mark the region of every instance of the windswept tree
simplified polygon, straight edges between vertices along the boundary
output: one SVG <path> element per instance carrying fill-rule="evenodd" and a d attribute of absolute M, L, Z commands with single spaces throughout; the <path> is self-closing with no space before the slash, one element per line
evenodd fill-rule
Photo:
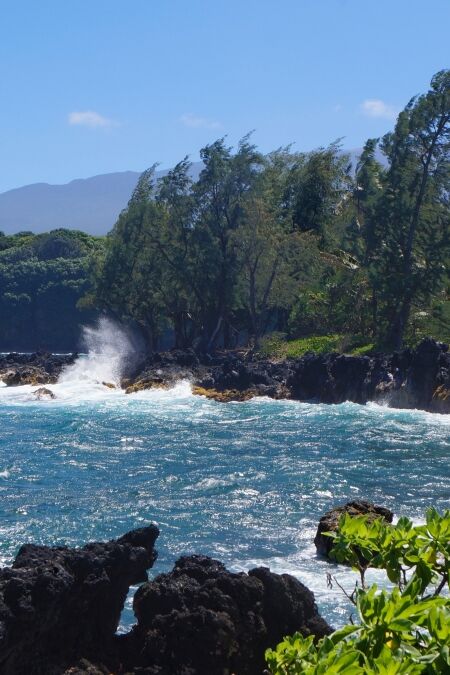
<path fill-rule="evenodd" d="M 297 155 L 296 160 L 292 167 L 290 178 L 288 182 L 287 201 L 290 208 L 294 228 L 301 232 L 312 232 L 320 237 L 322 244 L 326 244 L 332 236 L 332 225 L 339 210 L 350 192 L 351 185 L 349 157 L 341 151 L 341 145 L 337 141 L 326 148 L 320 149 L 304 155 Z"/>
<path fill-rule="evenodd" d="M 194 226 L 194 239 L 197 279 L 196 284 L 203 289 L 202 325 L 204 345 L 208 348 L 214 346 L 221 335 L 225 347 L 231 346 L 232 340 L 232 332 L 237 330 L 233 323 L 233 307 L 235 302 L 237 271 L 236 249 L 233 243 L 234 234 L 242 224 L 245 197 L 250 193 L 258 177 L 263 160 L 261 155 L 246 135 L 240 142 L 236 153 L 232 154 L 231 148 L 226 146 L 223 138 L 203 149 L 200 154 L 203 161 L 204 167 L 194 188 L 196 207 Z"/>
<path fill-rule="evenodd" d="M 367 142 L 352 177 L 349 158 L 336 143 L 309 153 L 293 153 L 289 147 L 263 156 L 246 135 L 234 151 L 222 138 L 204 147 L 200 153 L 203 165 L 197 180 L 192 180 L 190 162 L 186 157 L 157 181 L 153 167 L 143 173 L 129 202 L 105 243 L 92 257 L 93 303 L 121 319 L 131 320 L 141 327 L 150 350 L 160 347 L 159 338 L 168 328 L 173 331 L 175 347 L 193 346 L 208 351 L 219 345 L 230 347 L 242 341 L 244 334 L 255 345 L 265 333 L 275 330 L 288 333 L 291 337 L 331 333 L 347 334 L 357 332 L 376 341 L 398 348 L 416 325 L 416 318 L 430 309 L 443 325 L 448 315 L 443 295 L 448 285 L 448 265 L 450 257 L 449 70 L 435 75 L 429 93 L 412 100 L 400 115 L 393 133 Z M 66 243 L 54 240 L 39 243 L 44 254 Z M 377 161 L 376 153 L 379 144 L 388 161 L 387 169 Z"/>
<path fill-rule="evenodd" d="M 118 319 L 131 319 L 141 328 L 150 349 L 156 348 L 160 330 L 161 314 L 161 303 L 157 293 L 157 283 L 160 275 L 159 268 L 160 257 L 155 254 L 151 231 L 159 228 L 163 213 L 152 198 L 155 166 L 142 174 L 126 208 L 120 215 L 118 221 L 107 238 L 104 255 L 99 259 L 94 260 L 94 278 L 96 303 Z"/>
<path fill-rule="evenodd" d="M 432 78 L 430 91 L 412 100 L 399 115 L 394 132 L 383 137 L 382 148 L 390 163 L 384 182 L 383 191 L 373 215 L 373 230 L 377 249 L 374 254 L 372 279 L 383 308 L 382 338 L 385 343 L 398 350 L 402 345 L 413 305 L 427 302 L 437 292 L 445 277 L 449 248 L 450 215 L 449 206 L 450 168 L 450 70 L 439 72 Z"/>

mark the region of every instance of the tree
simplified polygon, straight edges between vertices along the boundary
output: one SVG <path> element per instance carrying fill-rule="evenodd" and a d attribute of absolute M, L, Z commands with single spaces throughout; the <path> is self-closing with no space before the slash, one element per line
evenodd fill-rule
<path fill-rule="evenodd" d="M 4 349 L 32 349 L 76 350 L 79 346 L 81 324 L 93 319 L 93 313 L 85 311 L 77 304 L 89 288 L 88 267 L 89 256 L 103 247 L 103 238 L 92 237 L 84 233 L 60 229 L 48 233 L 36 235 L 25 233 L 3 237 L 0 248 L 0 344 Z"/>
<path fill-rule="evenodd" d="M 215 345 L 221 333 L 225 347 L 230 346 L 233 326 L 233 306 L 235 301 L 237 268 L 236 259 L 236 250 L 232 243 L 232 233 L 236 231 L 242 221 L 244 199 L 251 190 L 257 178 L 262 162 L 262 156 L 249 141 L 249 135 L 240 140 L 237 152 L 233 155 L 222 139 L 202 149 L 200 154 L 203 161 L 204 167 L 194 188 L 196 207 L 193 242 L 195 247 L 196 271 L 196 283 L 198 288 L 202 288 L 202 303 L 201 312 L 204 344 L 208 349 Z"/>
<path fill-rule="evenodd" d="M 292 228 L 283 208 L 282 197 L 286 170 L 285 153 L 272 153 L 265 161 L 251 191 L 247 194 L 242 203 L 242 218 L 238 228 L 233 231 L 233 242 L 236 252 L 238 275 L 238 284 L 237 304 L 242 307 L 245 313 L 245 326 L 254 345 L 258 345 L 260 337 L 266 332 L 276 310 L 284 306 L 288 308 L 292 300 L 293 259 L 298 251 L 300 237 Z"/>
<path fill-rule="evenodd" d="M 382 148 L 390 163 L 384 182 L 382 195 L 372 218 L 377 250 L 374 255 L 372 280 L 383 307 L 382 339 L 396 350 L 402 346 L 413 303 L 429 301 L 431 296 L 438 291 L 445 274 L 445 263 L 448 258 L 450 221 L 448 195 L 450 174 L 450 71 L 441 71 L 434 76 L 428 93 L 412 100 L 400 114 L 394 132 L 383 137 Z"/>
<path fill-rule="evenodd" d="M 107 239 L 104 254 L 95 260 L 92 269 L 95 288 L 94 294 L 96 304 L 121 320 L 132 319 L 141 328 L 150 349 L 156 349 L 162 320 L 160 300 L 157 293 L 160 257 L 156 255 L 152 240 L 151 232 L 158 229 L 160 221 L 163 216 L 161 209 L 153 199 L 155 165 L 142 174 L 133 193 L 126 209 L 121 213 L 117 222 Z"/>
<path fill-rule="evenodd" d="M 287 197 L 290 207 L 294 228 L 302 232 L 310 231 L 316 234 L 320 237 L 322 244 L 326 244 L 332 235 L 331 231 L 334 218 L 346 197 L 351 186 L 349 157 L 341 152 L 339 140 L 326 148 L 322 148 L 305 155 L 298 155 L 296 161 L 291 170 L 291 175 L 288 185 Z"/>

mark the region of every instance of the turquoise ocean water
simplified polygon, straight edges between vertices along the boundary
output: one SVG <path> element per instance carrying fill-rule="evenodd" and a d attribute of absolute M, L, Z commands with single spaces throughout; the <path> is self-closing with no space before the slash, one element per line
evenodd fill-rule
<path fill-rule="evenodd" d="M 179 555 L 195 552 L 218 557 L 234 570 L 246 570 L 257 565 L 269 566 L 274 571 L 292 573 L 314 591 L 320 610 L 333 625 L 343 624 L 351 610 L 340 590 L 327 588 L 326 573 L 336 574 L 342 584 L 351 589 L 353 573 L 316 558 L 313 540 L 318 518 L 332 506 L 352 498 L 367 498 L 392 509 L 395 513 L 420 520 L 427 506 L 448 507 L 450 500 L 450 418 L 423 412 L 395 410 L 374 405 L 360 406 L 348 403 L 336 406 L 258 399 L 243 403 L 221 404 L 191 395 L 188 383 L 181 383 L 171 391 L 152 391 L 131 395 L 101 386 L 103 371 L 114 367 L 113 359 L 92 354 L 79 360 L 52 388 L 58 398 L 52 401 L 36 401 L 31 387 L 0 388 L 0 562 L 8 565 L 23 542 L 76 545 L 119 536 L 128 530 L 152 521 L 160 525 L 159 558 L 151 574 L 168 570 Z M 122 631 L 134 622 L 129 600 L 122 618 Z M 106 372 L 106 379 L 115 377 L 113 372 Z"/>

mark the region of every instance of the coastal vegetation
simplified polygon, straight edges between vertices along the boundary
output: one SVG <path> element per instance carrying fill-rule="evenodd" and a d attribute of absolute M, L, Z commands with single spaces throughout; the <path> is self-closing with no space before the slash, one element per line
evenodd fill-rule
<path fill-rule="evenodd" d="M 450 561 L 450 510 L 440 514 L 432 508 L 427 511 L 425 524 L 414 526 L 411 520 L 402 516 L 394 526 L 380 518 L 369 520 L 367 516 L 350 516 L 346 513 L 340 518 L 338 531 L 329 534 L 333 539 L 331 555 L 339 563 L 351 564 L 358 574 L 358 581 L 351 592 L 343 589 L 336 578 L 329 578 L 329 585 L 337 584 L 355 606 L 357 619 L 317 642 L 313 636 L 306 637 L 298 633 L 286 638 L 274 649 L 267 650 L 266 659 L 272 675 L 319 675 L 323 674 L 362 675 L 414 675 L 422 673 L 442 673 L 450 671 L 450 601 L 448 597 Z M 369 568 L 385 569 L 389 582 L 394 586 L 392 590 L 379 590 L 375 584 L 368 587 L 366 578 Z"/>
<path fill-rule="evenodd" d="M 155 178 L 156 164 L 142 174 L 128 204 L 107 237 L 93 237 L 83 233 L 62 229 L 38 236 L 26 231 L 9 237 L 0 233 L 0 346 L 4 349 L 76 349 L 81 325 L 103 312 L 140 330 L 149 350 L 193 347 L 200 351 L 249 345 L 267 355 L 296 357 L 307 351 L 335 350 L 358 354 L 416 344 L 427 334 L 444 341 L 450 341 L 450 207 L 448 186 L 450 179 L 450 70 L 435 74 L 428 92 L 412 99 L 399 115 L 394 130 L 380 139 L 368 139 L 355 165 L 337 142 L 304 154 L 286 146 L 264 155 L 246 135 L 234 151 L 223 137 L 200 150 L 203 168 L 195 181 L 186 157 L 162 178 Z"/>
<path fill-rule="evenodd" d="M 263 155 L 246 135 L 234 152 L 224 137 L 200 150 L 203 167 L 197 180 L 191 179 L 186 157 L 162 178 L 155 180 L 155 166 L 143 173 L 126 209 L 122 213 L 104 245 L 93 257 L 91 268 L 93 287 L 85 301 L 141 328 L 151 349 L 157 349 L 165 330 L 172 330 L 176 348 L 192 346 L 207 350 L 219 345 L 229 348 L 245 342 L 258 347 L 263 336 L 273 332 L 284 333 L 289 340 L 314 336 L 364 336 L 354 348 L 370 345 L 392 349 L 416 342 L 426 334 L 443 339 L 449 339 L 449 306 L 450 210 L 448 185 L 450 177 L 450 70 L 435 74 L 428 92 L 412 99 L 398 117 L 394 130 L 380 139 L 368 139 L 355 168 L 338 141 L 309 153 L 295 152 L 290 146 Z"/>
<path fill-rule="evenodd" d="M 43 347 L 57 351 L 77 349 L 81 324 L 90 320 L 95 316 L 94 310 L 78 311 L 77 304 L 89 288 L 87 270 L 89 257 L 101 246 L 101 240 L 81 232 L 60 229 L 44 234 L 35 235 L 29 231 L 7 236 L 0 234 L 0 348 L 17 350 Z"/>

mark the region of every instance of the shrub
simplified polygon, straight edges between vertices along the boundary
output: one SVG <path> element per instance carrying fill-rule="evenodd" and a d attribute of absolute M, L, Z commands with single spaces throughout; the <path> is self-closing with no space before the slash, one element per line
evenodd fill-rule
<path fill-rule="evenodd" d="M 450 509 L 441 515 L 433 508 L 427 512 L 425 525 L 415 526 L 408 518 L 400 518 L 395 526 L 378 519 L 371 522 L 365 516 L 353 517 L 342 515 L 337 533 L 329 533 L 334 539 L 332 554 L 338 562 L 351 563 L 360 576 L 351 594 L 342 589 L 357 608 L 360 623 L 350 624 L 315 643 L 312 636 L 304 637 L 297 633 L 281 642 L 274 650 L 268 649 L 265 656 L 272 675 L 360 675 L 415 675 L 421 673 L 450 673 L 450 599 L 441 594 L 449 590 L 450 554 Z M 392 591 L 378 589 L 376 585 L 366 588 L 365 574 L 370 567 L 384 569 L 394 587 Z"/>

